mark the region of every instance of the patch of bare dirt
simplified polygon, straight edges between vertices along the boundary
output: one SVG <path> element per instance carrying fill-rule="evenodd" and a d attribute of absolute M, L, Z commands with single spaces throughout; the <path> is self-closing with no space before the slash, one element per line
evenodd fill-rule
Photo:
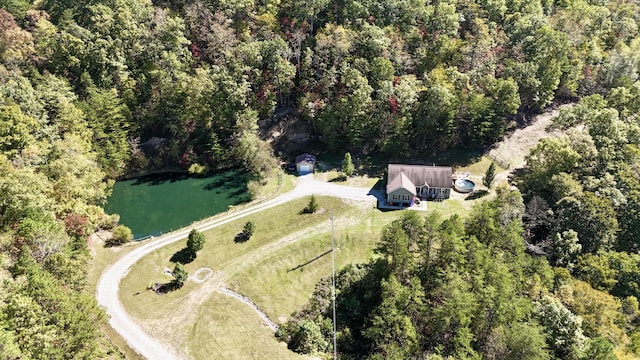
<path fill-rule="evenodd" d="M 292 157 L 298 155 L 303 152 L 313 152 L 315 150 L 313 144 L 316 143 L 316 138 L 313 133 L 309 123 L 294 114 L 289 114 L 284 116 L 260 121 L 260 131 L 264 139 L 272 144 L 275 151 L 285 156 Z"/>
<path fill-rule="evenodd" d="M 112 237 L 112 233 L 107 230 L 100 230 L 88 236 L 87 241 L 88 247 L 90 251 L 90 254 L 94 259 L 96 255 L 98 247 L 104 247 L 106 241 Z"/>
<path fill-rule="evenodd" d="M 496 175 L 495 183 L 499 183 L 507 180 L 510 173 L 515 169 L 520 168 L 525 165 L 525 157 L 533 147 L 535 147 L 541 139 L 549 137 L 560 136 L 562 133 L 558 131 L 548 132 L 547 127 L 551 124 L 552 120 L 559 115 L 560 109 L 573 106 L 573 104 L 568 104 L 547 111 L 541 114 L 536 116 L 530 125 L 515 131 L 499 143 L 491 152 L 501 158 L 507 161 L 510 165 L 508 170 L 500 172 Z"/>
<path fill-rule="evenodd" d="M 193 275 L 189 277 L 190 279 L 191 280 L 197 283 L 201 283 L 204 282 L 210 278 L 214 273 L 214 271 L 210 268 L 204 267 L 199 269 L 193 274 Z"/>

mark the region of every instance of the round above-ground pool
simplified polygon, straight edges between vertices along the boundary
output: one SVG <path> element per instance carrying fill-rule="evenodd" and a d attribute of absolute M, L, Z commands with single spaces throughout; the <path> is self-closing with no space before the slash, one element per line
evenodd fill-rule
<path fill-rule="evenodd" d="M 459 192 L 462 193 L 468 193 L 473 191 L 475 187 L 475 182 L 472 181 L 468 179 L 457 179 L 454 183 L 454 189 Z"/>

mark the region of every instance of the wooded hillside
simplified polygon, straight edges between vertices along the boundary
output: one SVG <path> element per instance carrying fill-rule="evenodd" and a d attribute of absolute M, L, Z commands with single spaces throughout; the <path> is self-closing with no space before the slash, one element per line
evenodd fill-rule
<path fill-rule="evenodd" d="M 525 253 L 523 218 L 528 215 L 519 191 L 499 188 L 494 198 L 477 204 L 466 220 L 456 215 L 448 219 L 441 219 L 436 212 L 422 218 L 417 212 L 408 212 L 384 229 L 375 256 L 369 263 L 347 267 L 336 276 L 337 348 L 341 358 L 354 359 L 611 359 L 632 359 L 638 357 L 640 334 L 637 327 L 639 313 L 637 295 L 638 257 L 624 253 L 583 253 L 573 276 L 566 267 L 551 267 L 545 256 L 533 256 Z M 278 330 L 278 335 L 294 351 L 315 355 L 333 352 L 331 277 L 319 284 L 309 302 Z M 569 239 L 552 243 L 552 250 L 565 249 Z M 568 233 L 576 235 L 574 230 L 567 230 L 560 239 Z"/>
<path fill-rule="evenodd" d="M 3 0 L 1 51 L 3 82 L 16 90 L 3 94 L 4 103 L 19 105 L 21 114 L 37 120 L 39 114 L 27 84 L 41 95 L 36 82 L 46 82 L 57 90 L 66 88 L 67 101 L 74 104 L 87 124 L 98 162 L 109 177 L 140 169 L 191 168 L 195 173 L 210 168 L 244 165 L 260 174 L 273 165 L 270 146 L 259 139 L 267 134 L 257 129 L 276 128 L 285 118 L 297 118 L 326 148 L 363 154 L 382 152 L 393 156 L 432 155 L 442 150 L 461 147 L 472 148 L 494 143 L 521 118 L 516 116 L 538 111 L 553 103 L 597 93 L 605 96 L 612 87 L 631 88 L 637 78 L 638 6 L 634 1 L 618 0 L 608 2 L 515 0 L 469 1 L 297 1 L 146 1 L 94 0 L 87 2 L 48 0 L 33 5 L 23 0 Z"/>

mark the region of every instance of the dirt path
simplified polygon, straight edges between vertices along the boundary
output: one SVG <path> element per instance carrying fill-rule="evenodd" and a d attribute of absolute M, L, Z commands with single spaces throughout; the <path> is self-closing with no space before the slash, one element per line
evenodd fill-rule
<path fill-rule="evenodd" d="M 491 151 L 510 163 L 510 168 L 496 174 L 495 183 L 500 183 L 507 182 L 509 176 L 514 169 L 521 168 L 525 163 L 525 157 L 533 147 L 535 147 L 541 139 L 548 137 L 561 135 L 561 132 L 547 132 L 546 129 L 559 114 L 559 109 L 553 109 L 536 116 L 532 124 L 524 128 L 515 130 L 513 134 L 501 141 L 497 147 Z M 573 106 L 571 105 L 564 105 L 560 108 Z"/>

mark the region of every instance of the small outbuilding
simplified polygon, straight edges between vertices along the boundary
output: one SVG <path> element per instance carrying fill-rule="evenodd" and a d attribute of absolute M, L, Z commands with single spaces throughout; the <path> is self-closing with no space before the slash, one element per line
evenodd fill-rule
<path fill-rule="evenodd" d="M 449 198 L 452 186 L 452 167 L 416 165 L 389 164 L 387 175 L 387 202 L 392 205 L 409 206 L 413 205 L 416 198 L 424 200 L 443 200 Z"/>
<path fill-rule="evenodd" d="M 296 157 L 295 165 L 296 163 L 296 169 L 299 175 L 309 174 L 314 172 L 315 168 L 316 160 L 316 156 L 306 153 Z"/>

